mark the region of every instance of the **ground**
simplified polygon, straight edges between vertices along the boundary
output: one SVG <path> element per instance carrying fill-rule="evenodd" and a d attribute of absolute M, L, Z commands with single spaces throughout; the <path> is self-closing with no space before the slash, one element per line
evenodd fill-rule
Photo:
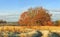
<path fill-rule="evenodd" d="M 51 32 L 55 32 L 60 33 L 60 26 L 0 26 L 0 32 L 3 31 L 6 33 L 6 31 L 10 31 L 14 32 L 15 31 L 23 33 L 28 32 L 39 30 L 40 31 L 43 33 L 43 37 L 47 37 L 49 35 L 47 35 L 51 30 Z M 22 34 L 20 35 L 24 35 L 26 34 Z"/>

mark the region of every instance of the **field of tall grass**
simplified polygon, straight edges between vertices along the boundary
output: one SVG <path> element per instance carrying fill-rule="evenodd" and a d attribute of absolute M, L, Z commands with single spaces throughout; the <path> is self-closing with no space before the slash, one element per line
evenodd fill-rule
<path fill-rule="evenodd" d="M 10 37 L 26 37 L 27 34 L 24 33 L 28 33 L 29 36 L 33 35 L 32 32 L 35 33 L 35 31 L 39 31 L 43 33 L 43 37 L 47 37 L 49 35 L 47 35 L 51 30 L 51 32 L 55 32 L 60 33 L 60 27 L 58 26 L 59 27 L 55 26 L 0 26 L 0 37 L 4 36 L 4 37 L 8 37 L 10 34 Z M 3 36 L 1 36 L 1 35 L 2 35 Z"/>
<path fill-rule="evenodd" d="M 34 30 L 52 30 L 50 31 L 55 30 L 60 30 L 60 26 L 0 26 L 0 31 L 3 30 L 7 31 L 6 30 L 16 31 L 14 30 L 19 31 L 24 31 L 29 29 Z"/>

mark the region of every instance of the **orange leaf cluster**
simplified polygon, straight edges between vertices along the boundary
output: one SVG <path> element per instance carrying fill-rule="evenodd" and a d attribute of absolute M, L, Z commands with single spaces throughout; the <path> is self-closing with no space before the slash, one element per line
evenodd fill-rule
<path fill-rule="evenodd" d="M 19 20 L 19 24 L 22 25 L 28 25 L 29 26 L 33 25 L 37 25 L 48 26 L 46 25 L 51 26 L 53 25 L 53 24 L 51 20 L 51 15 L 47 13 L 49 12 L 45 10 L 45 9 L 41 7 L 39 8 L 34 8 L 30 9 L 22 14 Z"/>

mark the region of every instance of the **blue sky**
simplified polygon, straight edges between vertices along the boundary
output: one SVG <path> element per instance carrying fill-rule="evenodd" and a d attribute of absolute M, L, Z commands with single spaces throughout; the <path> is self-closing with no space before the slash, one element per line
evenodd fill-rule
<path fill-rule="evenodd" d="M 60 0 L 0 0 L 0 19 L 6 20 L 9 21 L 18 21 L 19 17 L 19 16 L 22 12 L 27 10 L 28 8 L 33 7 L 37 7 L 41 6 L 45 8 L 45 9 L 52 10 L 60 10 Z M 49 12 L 53 14 L 52 19 L 55 20 L 60 19 L 59 15 L 60 17 L 60 15 L 57 14 L 60 14 L 60 12 L 51 12 L 51 11 Z M 10 16 L 11 15 L 13 16 Z"/>

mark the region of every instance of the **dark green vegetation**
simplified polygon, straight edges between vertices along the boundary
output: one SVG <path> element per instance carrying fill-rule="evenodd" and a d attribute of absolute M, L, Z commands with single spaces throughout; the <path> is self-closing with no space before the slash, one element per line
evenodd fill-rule
<path fill-rule="evenodd" d="M 4 36 L 9 37 L 21 37 L 17 34 L 21 34 L 18 32 L 1 32 L 0 35 L 0 37 L 6 37 Z"/>
<path fill-rule="evenodd" d="M 54 32 L 50 33 L 49 33 L 48 37 L 60 37 L 60 35 L 58 33 Z"/>
<path fill-rule="evenodd" d="M 21 35 L 19 35 L 23 32 L 16 32 L 18 31 L 14 32 L 8 31 L 3 31 L 1 32 L 0 33 L 0 37 L 21 37 Z M 26 32 L 25 34 L 26 36 L 24 37 L 31 37 L 29 36 L 34 37 L 41 37 L 43 35 L 40 31 L 36 31 L 33 33 L 27 34 L 29 33 L 28 31 L 26 35 Z M 24 36 L 24 33 L 23 34 Z M 30 35 L 31 34 L 33 35 Z"/>
<path fill-rule="evenodd" d="M 18 26 L 19 25 L 18 22 L 9 22 L 2 20 L 0 20 L 0 26 Z"/>
<path fill-rule="evenodd" d="M 32 35 L 32 37 L 40 37 L 44 35 L 39 31 L 36 31 L 37 33 Z"/>

